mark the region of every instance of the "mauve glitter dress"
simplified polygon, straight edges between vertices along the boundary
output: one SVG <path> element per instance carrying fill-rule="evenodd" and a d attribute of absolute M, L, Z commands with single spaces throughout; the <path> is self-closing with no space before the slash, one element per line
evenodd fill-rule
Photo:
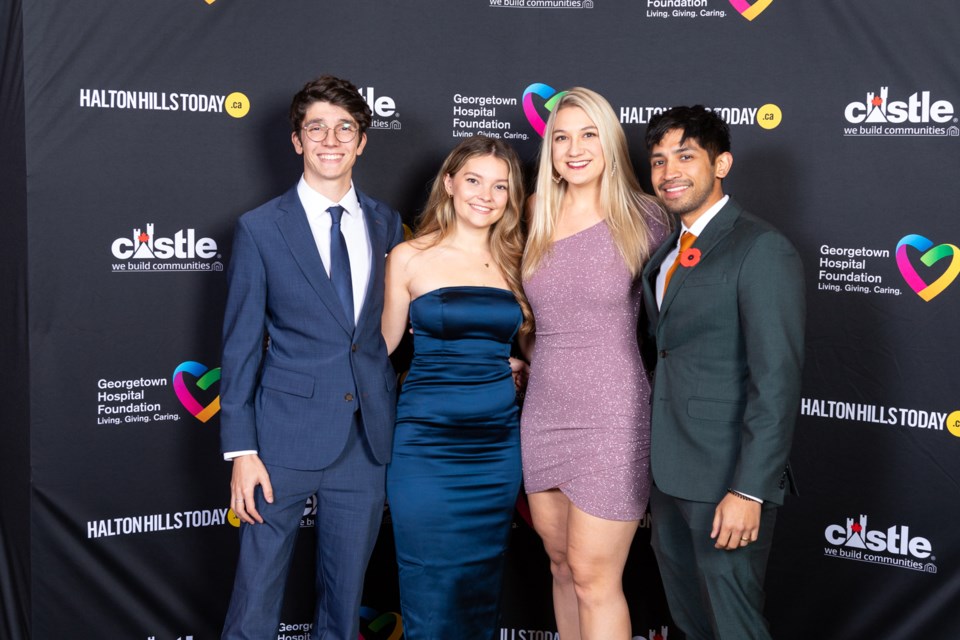
<path fill-rule="evenodd" d="M 545 260 L 524 286 L 536 320 L 536 338 L 521 423 L 521 441 L 524 487 L 528 494 L 558 487 L 581 511 L 608 520 L 638 520 L 645 514 L 650 490 L 650 387 L 637 344 L 637 323 L 642 300 L 641 280 L 632 278 L 614 243 L 605 220 L 574 234 L 555 242 Z M 657 226 L 652 232 L 659 243 L 665 231 Z"/>

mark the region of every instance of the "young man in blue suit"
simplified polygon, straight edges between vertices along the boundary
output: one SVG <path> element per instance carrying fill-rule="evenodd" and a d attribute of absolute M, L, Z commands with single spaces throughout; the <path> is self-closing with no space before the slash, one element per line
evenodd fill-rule
<path fill-rule="evenodd" d="M 277 636 L 285 583 L 306 499 L 317 494 L 316 613 L 311 639 L 357 640 L 363 576 L 379 530 L 385 495 L 385 466 L 391 454 L 395 411 L 395 376 L 381 336 L 385 254 L 403 239 L 399 213 L 356 189 L 352 181 L 352 167 L 365 148 L 371 111 L 352 83 L 326 75 L 305 85 L 291 103 L 292 146 L 303 159 L 303 176 L 288 192 L 243 215 L 237 223 L 228 273 L 228 294 L 224 324 L 221 393 L 221 447 L 225 458 L 232 461 L 231 506 L 242 522 L 237 573 L 222 638 L 226 639 L 263 640 Z"/>
<path fill-rule="evenodd" d="M 719 117 L 700 106 L 673 108 L 650 120 L 646 135 L 653 189 L 680 224 L 670 239 L 653 255 L 643 273 L 645 299 L 658 352 L 652 403 L 652 540 L 673 618 L 691 640 L 746 640 L 771 638 L 763 614 L 763 585 L 776 512 L 788 488 L 787 460 L 799 404 L 805 311 L 802 266 L 793 245 L 773 227 L 750 214 L 723 193 L 722 182 L 732 167 L 728 126 Z"/>

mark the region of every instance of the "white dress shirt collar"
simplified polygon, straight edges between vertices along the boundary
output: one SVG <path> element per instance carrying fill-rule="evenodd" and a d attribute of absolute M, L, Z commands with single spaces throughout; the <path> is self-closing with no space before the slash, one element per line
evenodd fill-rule
<path fill-rule="evenodd" d="M 719 201 L 712 206 L 703 214 L 698 218 L 689 229 L 681 224 L 681 232 L 688 231 L 699 237 L 707 225 L 719 212 L 729 200 L 729 195 L 724 195 Z M 679 248 L 679 239 L 677 245 Z"/>
<path fill-rule="evenodd" d="M 304 177 L 302 176 L 297 186 L 297 191 L 304 209 L 309 213 L 318 213 L 325 212 L 330 206 L 338 204 L 344 208 L 346 214 L 355 217 L 361 215 L 361 210 L 357 194 L 354 186 L 352 182 L 348 191 L 337 203 L 316 191 L 308 185 Z"/>

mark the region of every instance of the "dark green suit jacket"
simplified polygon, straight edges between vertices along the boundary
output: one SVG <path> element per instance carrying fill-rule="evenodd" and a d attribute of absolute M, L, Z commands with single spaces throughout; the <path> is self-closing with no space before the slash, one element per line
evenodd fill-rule
<path fill-rule="evenodd" d="M 657 351 L 652 407 L 652 473 L 657 487 L 668 495 L 692 501 L 719 502 L 729 487 L 774 504 L 782 504 L 789 483 L 787 464 L 800 397 L 805 309 L 802 264 L 792 244 L 772 226 L 748 213 L 731 199 L 705 228 L 693 246 L 702 252 L 697 265 L 677 268 L 659 310 L 655 294 L 657 274 L 665 256 L 675 247 L 679 228 L 651 258 L 643 272 L 644 298 Z"/>

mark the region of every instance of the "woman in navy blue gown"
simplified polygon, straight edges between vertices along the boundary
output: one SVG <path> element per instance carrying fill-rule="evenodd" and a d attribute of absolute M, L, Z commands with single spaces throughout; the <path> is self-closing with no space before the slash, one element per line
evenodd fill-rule
<path fill-rule="evenodd" d="M 531 327 L 531 314 L 520 284 L 519 267 L 523 246 L 520 218 L 523 196 L 520 164 L 513 150 L 502 141 L 476 136 L 460 143 L 448 156 L 436 178 L 416 236 L 392 250 L 387 261 L 383 333 L 390 353 L 397 347 L 410 321 L 414 335 L 414 357 L 399 398 L 393 457 L 387 473 L 387 493 L 391 511 L 399 569 L 404 639 L 493 639 L 499 636 L 498 613 L 505 554 L 521 478 L 518 410 L 509 356 L 514 338 Z"/>

